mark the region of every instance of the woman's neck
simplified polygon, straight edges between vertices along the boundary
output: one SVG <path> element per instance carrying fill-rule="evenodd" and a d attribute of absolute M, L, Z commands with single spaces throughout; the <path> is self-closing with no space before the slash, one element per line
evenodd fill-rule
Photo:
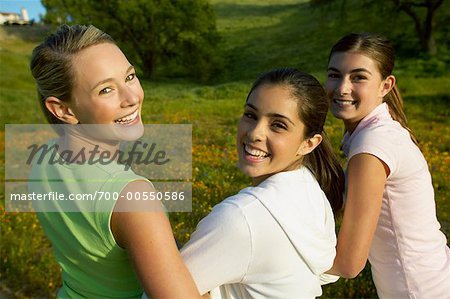
<path fill-rule="evenodd" d="M 71 153 L 72 160 L 66 162 L 73 163 L 80 163 L 84 161 L 79 161 L 81 155 L 77 154 L 82 152 L 89 153 L 97 156 L 104 152 L 109 152 L 111 156 L 119 150 L 119 142 L 112 142 L 97 140 L 85 134 L 80 134 L 80 130 L 65 130 L 65 134 L 60 137 L 57 141 L 59 153 L 61 154 L 62 152 Z"/>
<path fill-rule="evenodd" d="M 261 183 L 265 180 L 274 175 L 281 172 L 286 172 L 296 170 L 301 168 L 302 166 L 302 164 L 303 158 L 301 159 L 296 161 L 289 166 L 287 167 L 283 170 L 276 172 L 255 177 L 252 178 L 252 185 L 255 186 L 259 185 Z"/>
<path fill-rule="evenodd" d="M 344 125 L 347 132 L 351 135 L 354 131 L 360 122 L 360 121 L 356 122 L 344 122 Z"/>

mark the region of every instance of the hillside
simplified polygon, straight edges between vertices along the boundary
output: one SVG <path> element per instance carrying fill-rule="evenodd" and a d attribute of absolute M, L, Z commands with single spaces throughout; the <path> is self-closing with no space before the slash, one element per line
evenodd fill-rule
<path fill-rule="evenodd" d="M 215 204 L 248 184 L 248 179 L 236 171 L 235 143 L 236 127 L 250 85 L 259 73 L 275 67 L 294 66 L 314 74 L 323 82 L 329 48 L 341 35 L 353 31 L 374 31 L 388 36 L 394 43 L 398 53 L 397 65 L 395 71 L 400 89 L 405 99 L 407 117 L 420 142 L 421 148 L 429 164 L 436 193 L 437 213 L 444 232 L 450 238 L 450 155 L 450 96 L 448 90 L 450 83 L 450 29 L 447 21 L 450 17 L 450 5 L 447 0 L 437 14 L 435 38 L 439 46 L 436 57 L 431 58 L 418 52 L 413 23 L 408 16 L 382 8 L 369 7 L 366 0 L 335 0 L 314 8 L 307 1 L 281 0 L 212 0 L 217 16 L 217 27 L 223 37 L 217 54 L 225 56 L 226 66 L 224 72 L 213 82 L 206 84 L 193 83 L 186 78 L 167 79 L 162 77 L 141 80 L 145 93 L 143 112 L 144 123 L 190 123 L 193 127 L 193 213 L 171 213 L 170 218 L 177 239 L 182 243 L 186 242 L 199 220 L 207 214 Z M 0 210 L 1 223 L 0 266 L 0 288 L 14 298 L 51 298 L 60 285 L 60 272 L 36 216 L 32 213 L 6 213 L 4 209 L 4 188 L 2 188 Z M 32 50 L 48 31 L 45 27 L 0 27 L 0 110 L 2 124 L 46 123 L 37 102 L 35 87 L 28 66 Z M 376 298 L 368 266 L 356 280 L 342 280 L 325 288 L 323 298 Z M 330 116 L 325 127 L 338 153 L 342 133 L 342 124 Z M 0 165 L 4 170 L 4 125 L 0 131 L 2 147 L 0 154 Z M 4 181 L 3 170 L 0 179 Z"/>

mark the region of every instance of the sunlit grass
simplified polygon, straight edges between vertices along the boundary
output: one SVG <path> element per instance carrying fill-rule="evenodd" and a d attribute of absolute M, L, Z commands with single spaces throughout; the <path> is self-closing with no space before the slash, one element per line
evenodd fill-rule
<path fill-rule="evenodd" d="M 313 73 L 323 82 L 328 49 L 340 35 L 349 31 L 375 30 L 383 20 L 357 12 L 347 11 L 344 20 L 339 14 L 339 1 L 314 10 L 304 1 L 285 0 L 247 1 L 243 4 L 233 0 L 222 1 L 214 0 L 213 4 L 217 10 L 219 29 L 223 36 L 221 50 L 227 61 L 226 72 L 215 82 L 203 85 L 190 82 L 186 79 L 169 80 L 165 79 L 141 80 L 146 95 L 143 110 L 143 123 L 191 123 L 193 130 L 193 213 L 172 213 L 170 217 L 176 238 L 182 243 L 186 242 L 199 220 L 207 214 L 215 204 L 246 186 L 250 181 L 236 169 L 235 139 L 237 122 L 242 112 L 246 96 L 252 82 L 259 73 L 278 66 L 295 66 Z M 449 127 L 450 101 L 448 90 L 450 79 L 448 52 L 441 49 L 441 55 L 430 62 L 423 58 L 399 57 L 396 73 L 399 87 L 405 99 L 405 109 L 411 126 L 420 141 L 420 145 L 431 171 L 436 194 L 437 214 L 446 236 L 450 236 L 450 212 L 449 169 L 450 131 Z M 3 206 L 4 198 L 4 187 L 2 187 L 1 198 L 0 288 L 12 290 L 14 297 L 52 297 L 60 284 L 59 269 L 55 262 L 50 248 L 34 213 L 5 213 Z M 23 30 L 13 38 L 0 28 L 0 110 L 2 123 L 45 123 L 37 101 L 34 84 L 28 69 L 31 51 L 42 35 L 33 36 L 24 40 L 17 38 L 27 36 Z M 340 281 L 324 288 L 324 298 L 376 297 L 368 267 L 357 279 Z M 342 135 L 342 124 L 330 116 L 326 124 L 326 129 L 337 153 Z M 404 29 L 404 25 L 410 25 L 407 18 L 401 17 L 393 21 L 392 36 L 399 36 L 404 30 L 407 37 L 412 35 L 413 27 Z M 0 131 L 1 142 L 0 167 L 4 170 L 4 126 Z M 362 5 L 355 1 L 347 1 L 354 11 Z M 3 182 L 4 176 L 3 170 L 0 175 Z M 446 37 L 444 32 L 437 35 Z"/>

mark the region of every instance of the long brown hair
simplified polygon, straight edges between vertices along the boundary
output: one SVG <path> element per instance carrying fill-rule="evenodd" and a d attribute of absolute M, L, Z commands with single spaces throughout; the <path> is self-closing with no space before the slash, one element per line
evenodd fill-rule
<path fill-rule="evenodd" d="M 395 58 L 395 51 L 389 40 L 382 36 L 371 33 L 350 33 L 339 40 L 332 48 L 330 52 L 329 59 L 330 61 L 332 55 L 337 52 L 356 52 L 371 58 L 376 64 L 383 80 L 393 73 Z M 393 119 L 401 124 L 409 133 L 414 143 L 418 146 L 418 142 L 412 131 L 407 124 L 407 119 L 403 109 L 403 100 L 396 85 L 394 85 L 393 89 L 383 98 L 383 102 L 387 103 L 391 115 Z"/>
<path fill-rule="evenodd" d="M 344 174 L 338 159 L 333 150 L 330 142 L 324 130 L 324 125 L 329 107 L 329 101 L 322 86 L 316 78 L 306 73 L 293 68 L 282 68 L 273 70 L 263 74 L 255 81 L 247 97 L 258 87 L 265 84 L 286 86 L 291 92 L 292 97 L 297 101 L 298 112 L 299 118 L 305 126 L 304 134 L 305 138 L 310 138 L 317 134 L 322 135 L 322 142 L 310 153 L 304 157 L 303 164 L 313 173 L 322 189 L 327 197 L 335 215 L 342 208 L 344 187 Z"/>

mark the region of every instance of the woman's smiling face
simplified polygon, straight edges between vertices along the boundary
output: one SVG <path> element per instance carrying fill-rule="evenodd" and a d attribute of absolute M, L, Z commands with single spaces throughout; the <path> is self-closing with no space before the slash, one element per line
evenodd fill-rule
<path fill-rule="evenodd" d="M 352 132 L 359 122 L 375 108 L 383 102 L 383 96 L 387 93 L 384 87 L 384 82 L 374 60 L 362 54 L 355 52 L 336 52 L 331 57 L 328 66 L 327 79 L 325 85 L 325 89 L 331 102 L 331 111 L 335 117 L 343 120 L 348 131 Z"/>
<path fill-rule="evenodd" d="M 279 172 L 297 169 L 300 165 L 302 156 L 301 153 L 302 144 L 304 139 L 304 125 L 299 118 L 298 113 L 298 103 L 291 95 L 291 91 L 286 87 L 282 85 L 263 84 L 255 89 L 250 95 L 247 101 L 243 115 L 240 120 L 238 128 L 237 144 L 239 161 L 238 166 L 243 173 L 251 177 L 256 185 L 271 175 Z"/>
<path fill-rule="evenodd" d="M 72 93 L 72 97 L 69 106 L 79 123 L 84 124 L 108 124 L 110 128 L 125 132 L 134 136 L 130 140 L 139 138 L 143 132 L 143 126 L 141 118 L 141 111 L 144 93 L 133 67 L 119 48 L 115 45 L 111 43 L 103 43 L 91 46 L 75 54 L 72 60 L 72 66 L 74 81 L 74 87 Z"/>

